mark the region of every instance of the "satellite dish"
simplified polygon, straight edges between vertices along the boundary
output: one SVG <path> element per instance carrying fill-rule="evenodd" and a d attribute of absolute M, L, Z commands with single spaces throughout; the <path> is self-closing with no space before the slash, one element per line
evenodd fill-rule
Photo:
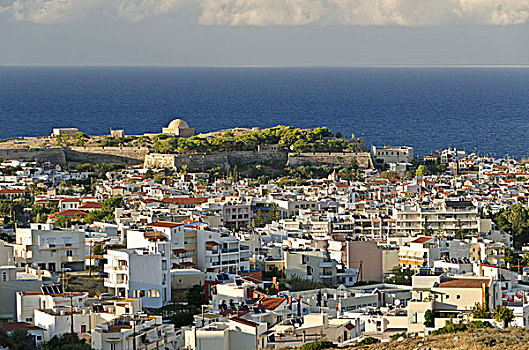
<path fill-rule="evenodd" d="M 401 304 L 401 300 L 399 299 L 395 299 L 394 304 L 396 306 L 402 305 Z"/>

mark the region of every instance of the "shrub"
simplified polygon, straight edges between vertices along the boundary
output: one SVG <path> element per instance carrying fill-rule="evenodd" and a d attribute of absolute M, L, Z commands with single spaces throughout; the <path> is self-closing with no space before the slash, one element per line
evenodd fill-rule
<path fill-rule="evenodd" d="M 424 323 L 425 327 L 433 327 L 435 326 L 434 315 L 432 311 L 427 309 L 424 315 Z"/>
<path fill-rule="evenodd" d="M 491 323 L 487 321 L 475 320 L 473 321 L 471 321 L 470 324 L 472 328 L 481 329 L 488 328 L 492 328 L 492 327 Z"/>
<path fill-rule="evenodd" d="M 373 337 L 369 337 L 369 336 L 365 338 L 362 341 L 358 342 L 358 345 L 369 345 L 378 343 L 382 342 L 378 339 Z"/>
<path fill-rule="evenodd" d="M 308 343 L 302 345 L 300 349 L 303 350 L 317 350 L 331 348 L 335 345 L 332 342 L 323 340 L 319 340 L 321 341 L 316 341 Z"/>
<path fill-rule="evenodd" d="M 432 335 L 436 335 L 449 334 L 462 332 L 466 330 L 468 327 L 464 324 L 457 324 L 450 321 L 446 321 L 444 327 L 439 329 L 432 332 Z"/>
<path fill-rule="evenodd" d="M 394 341 L 398 341 L 397 340 L 402 337 L 404 338 L 407 338 L 407 334 L 405 330 L 404 332 L 398 333 L 396 333 L 390 336 L 390 340 Z"/>

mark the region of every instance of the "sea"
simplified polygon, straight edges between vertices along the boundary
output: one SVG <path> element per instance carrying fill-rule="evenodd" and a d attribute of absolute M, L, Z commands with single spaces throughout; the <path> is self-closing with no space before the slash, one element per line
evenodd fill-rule
<path fill-rule="evenodd" d="M 0 67 L 0 138 L 49 135 L 54 127 L 75 127 L 88 134 L 101 135 L 109 133 L 110 128 L 124 130 L 126 134 L 157 133 L 174 118 L 182 118 L 199 133 L 237 127 L 272 127 L 278 125 L 289 125 L 302 128 L 327 127 L 333 131 L 365 138 L 368 145 L 414 146 L 416 154 L 423 155 L 442 148 L 455 147 L 482 154 L 520 158 L 529 155 L 529 68 L 501 67 L 391 67 L 361 68 L 259 68 L 253 67 L 231 68 L 62 67 Z"/>

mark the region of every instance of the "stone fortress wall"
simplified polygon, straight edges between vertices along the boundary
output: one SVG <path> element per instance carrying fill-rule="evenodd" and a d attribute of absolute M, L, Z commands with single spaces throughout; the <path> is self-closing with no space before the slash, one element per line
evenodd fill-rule
<path fill-rule="evenodd" d="M 184 165 L 196 169 L 208 169 L 218 167 L 227 169 L 229 165 L 239 164 L 244 165 L 258 164 L 263 161 L 278 161 L 283 163 L 287 166 L 297 166 L 309 164 L 316 165 L 326 164 L 348 166 L 354 161 L 361 168 L 371 168 L 373 164 L 370 153 L 366 152 L 302 153 L 289 153 L 272 148 L 263 147 L 255 151 L 239 151 L 189 155 L 149 153 L 149 149 L 145 147 L 57 147 L 53 148 L 10 148 L 0 149 L 0 160 L 31 160 L 41 162 L 48 162 L 61 165 L 73 165 L 87 163 L 95 164 L 104 163 L 116 163 L 125 164 L 130 166 L 143 164 L 148 168 L 163 168 L 178 169 Z"/>
<path fill-rule="evenodd" d="M 227 169 L 229 165 L 240 164 L 248 165 L 255 164 L 268 160 L 281 162 L 288 166 L 299 166 L 308 164 L 317 165 L 336 165 L 347 166 L 354 162 L 361 168 L 371 168 L 373 163 L 369 152 L 361 152 L 309 153 L 288 153 L 280 151 L 272 151 L 265 150 L 261 151 L 245 151 L 223 152 L 200 155 L 155 154 L 148 154 L 145 158 L 145 168 L 164 168 L 177 169 L 185 165 L 191 168 L 195 168 L 206 169 L 218 167 Z"/>
<path fill-rule="evenodd" d="M 347 166 L 354 162 L 361 168 L 367 169 L 373 167 L 371 155 L 369 152 L 334 152 L 330 153 L 320 152 L 316 152 L 312 153 L 291 153 L 288 157 L 288 166 L 299 166 L 307 164 L 320 165 L 336 165 Z"/>
<path fill-rule="evenodd" d="M 136 165 L 143 164 L 144 159 L 149 151 L 147 148 L 119 147 L 56 147 L 52 148 L 10 148 L 0 149 L 0 159 L 5 160 L 30 160 L 40 162 L 48 162 L 61 165 L 90 163 L 94 164 L 103 163 L 117 163 L 129 165 Z"/>

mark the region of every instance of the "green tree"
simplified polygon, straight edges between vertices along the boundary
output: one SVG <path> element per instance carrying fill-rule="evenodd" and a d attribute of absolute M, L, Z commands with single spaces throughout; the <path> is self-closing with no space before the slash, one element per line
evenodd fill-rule
<path fill-rule="evenodd" d="M 6 348 L 10 350 L 30 350 L 35 349 L 35 345 L 34 340 L 32 335 L 28 334 L 26 330 L 15 330 L 9 335 L 4 328 L 0 327 L 0 347 Z"/>
<path fill-rule="evenodd" d="M 496 224 L 499 230 L 502 230 L 511 234 L 513 239 L 513 244 L 516 249 L 520 249 L 525 243 L 529 243 L 529 211 L 521 204 L 516 204 L 502 210 L 493 216 L 493 220 Z"/>
<path fill-rule="evenodd" d="M 424 323 L 423 323 L 425 327 L 431 328 L 435 326 L 435 321 L 433 312 L 430 310 L 426 310 L 424 316 Z"/>
<path fill-rule="evenodd" d="M 424 221 L 422 232 L 422 235 L 430 237 L 432 236 L 434 232 L 433 231 L 430 227 L 428 220 L 428 217 L 425 216 Z"/>
<path fill-rule="evenodd" d="M 320 289 L 324 287 L 323 285 L 317 282 L 299 277 L 300 276 L 293 276 L 288 282 L 290 285 L 290 290 L 294 292 L 299 291 L 309 290 L 316 289 Z"/>
<path fill-rule="evenodd" d="M 413 270 L 407 268 L 403 270 L 400 266 L 396 266 L 391 270 L 392 272 L 392 276 L 386 279 L 386 283 L 405 285 L 411 285 L 412 283 Z"/>
<path fill-rule="evenodd" d="M 493 314 L 495 320 L 499 322 L 503 322 L 504 326 L 504 328 L 507 328 L 509 324 L 513 321 L 514 321 L 514 315 L 513 310 L 505 306 L 501 305 L 499 305 L 494 309 Z"/>
<path fill-rule="evenodd" d="M 79 339 L 77 334 L 66 333 L 59 337 L 55 336 L 47 342 L 43 344 L 39 347 L 39 350 L 91 350 L 91 346 L 83 339 Z M 73 348 L 72 345 L 72 336 L 73 338 Z"/>
<path fill-rule="evenodd" d="M 67 228 L 71 226 L 71 222 L 67 217 L 63 215 L 58 215 L 60 216 L 57 216 L 55 221 L 54 226 L 63 228 Z"/>
<path fill-rule="evenodd" d="M 472 309 L 471 308 L 473 318 L 480 319 L 486 319 L 490 318 L 491 314 L 487 306 L 485 305 L 481 305 L 480 303 L 476 303 Z"/>
<path fill-rule="evenodd" d="M 197 284 L 192 287 L 188 290 L 187 297 L 187 302 L 198 309 L 201 308 L 201 305 L 205 304 L 205 293 L 204 286 Z"/>
<path fill-rule="evenodd" d="M 428 173 L 425 166 L 424 165 L 420 165 L 417 169 L 416 172 L 416 176 L 419 177 L 423 177 L 427 175 L 428 175 Z"/>

